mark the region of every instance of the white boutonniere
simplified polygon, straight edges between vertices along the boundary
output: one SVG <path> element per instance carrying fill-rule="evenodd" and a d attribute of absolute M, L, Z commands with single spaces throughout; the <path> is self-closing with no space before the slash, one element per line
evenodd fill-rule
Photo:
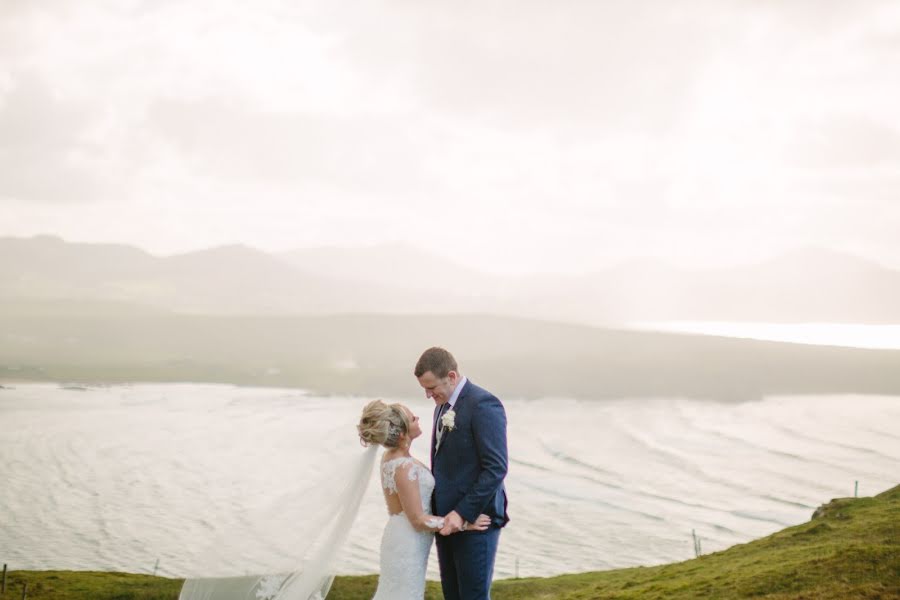
<path fill-rule="evenodd" d="M 451 407 L 441 418 L 442 423 L 444 428 L 448 431 L 452 431 L 455 427 L 455 413 Z"/>

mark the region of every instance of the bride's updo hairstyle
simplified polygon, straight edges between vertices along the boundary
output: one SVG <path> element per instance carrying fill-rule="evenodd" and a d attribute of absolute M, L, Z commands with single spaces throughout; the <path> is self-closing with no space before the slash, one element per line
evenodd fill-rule
<path fill-rule="evenodd" d="M 389 448 L 398 447 L 401 434 L 408 433 L 410 426 L 409 419 L 401 404 L 397 403 L 388 405 L 381 400 L 374 400 L 364 407 L 360 421 L 357 427 L 360 440 L 363 446 L 368 446 L 374 444 L 379 444 Z"/>

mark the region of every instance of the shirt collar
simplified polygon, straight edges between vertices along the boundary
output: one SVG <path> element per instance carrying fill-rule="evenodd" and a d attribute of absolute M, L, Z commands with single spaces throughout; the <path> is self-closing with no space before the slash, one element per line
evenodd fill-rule
<path fill-rule="evenodd" d="M 450 397 L 449 404 L 451 408 L 454 408 L 460 394 L 463 388 L 467 382 L 467 377 L 464 376 L 458 383 L 454 390 L 452 396 Z"/>

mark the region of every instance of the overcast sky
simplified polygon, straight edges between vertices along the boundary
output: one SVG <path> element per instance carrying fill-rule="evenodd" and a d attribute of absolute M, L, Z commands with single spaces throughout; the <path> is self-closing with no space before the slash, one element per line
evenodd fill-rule
<path fill-rule="evenodd" d="M 688 266 L 747 262 L 798 246 L 817 245 L 866 256 L 900 269 L 900 2 L 790 1 L 508 1 L 299 2 L 295 0 L 127 1 L 1 0 L 0 5 L 0 235 L 56 234 L 73 241 L 124 242 L 163 254 L 239 242 L 267 250 L 404 241 L 492 271 L 579 271 L 630 257 L 655 256 Z"/>

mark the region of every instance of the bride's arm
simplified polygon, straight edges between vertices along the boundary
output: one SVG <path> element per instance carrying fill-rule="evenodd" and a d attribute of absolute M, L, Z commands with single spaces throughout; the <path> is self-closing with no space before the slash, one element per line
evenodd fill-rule
<path fill-rule="evenodd" d="M 418 531 L 428 531 L 432 532 L 439 531 L 443 526 L 443 519 L 425 513 L 422 507 L 417 473 L 411 470 L 415 468 L 413 464 L 407 463 L 396 468 L 395 479 L 399 499 L 404 513 L 411 524 Z M 412 471 L 413 479 L 409 478 Z"/>
<path fill-rule="evenodd" d="M 413 527 L 417 530 L 435 532 L 440 531 L 444 526 L 444 518 L 427 514 L 422 509 L 421 498 L 416 474 L 410 479 L 411 470 L 415 467 L 411 464 L 405 464 L 398 467 L 395 474 L 395 481 L 402 509 Z M 475 523 L 464 523 L 464 530 L 484 531 L 490 527 L 491 517 L 481 513 L 477 518 Z"/>

